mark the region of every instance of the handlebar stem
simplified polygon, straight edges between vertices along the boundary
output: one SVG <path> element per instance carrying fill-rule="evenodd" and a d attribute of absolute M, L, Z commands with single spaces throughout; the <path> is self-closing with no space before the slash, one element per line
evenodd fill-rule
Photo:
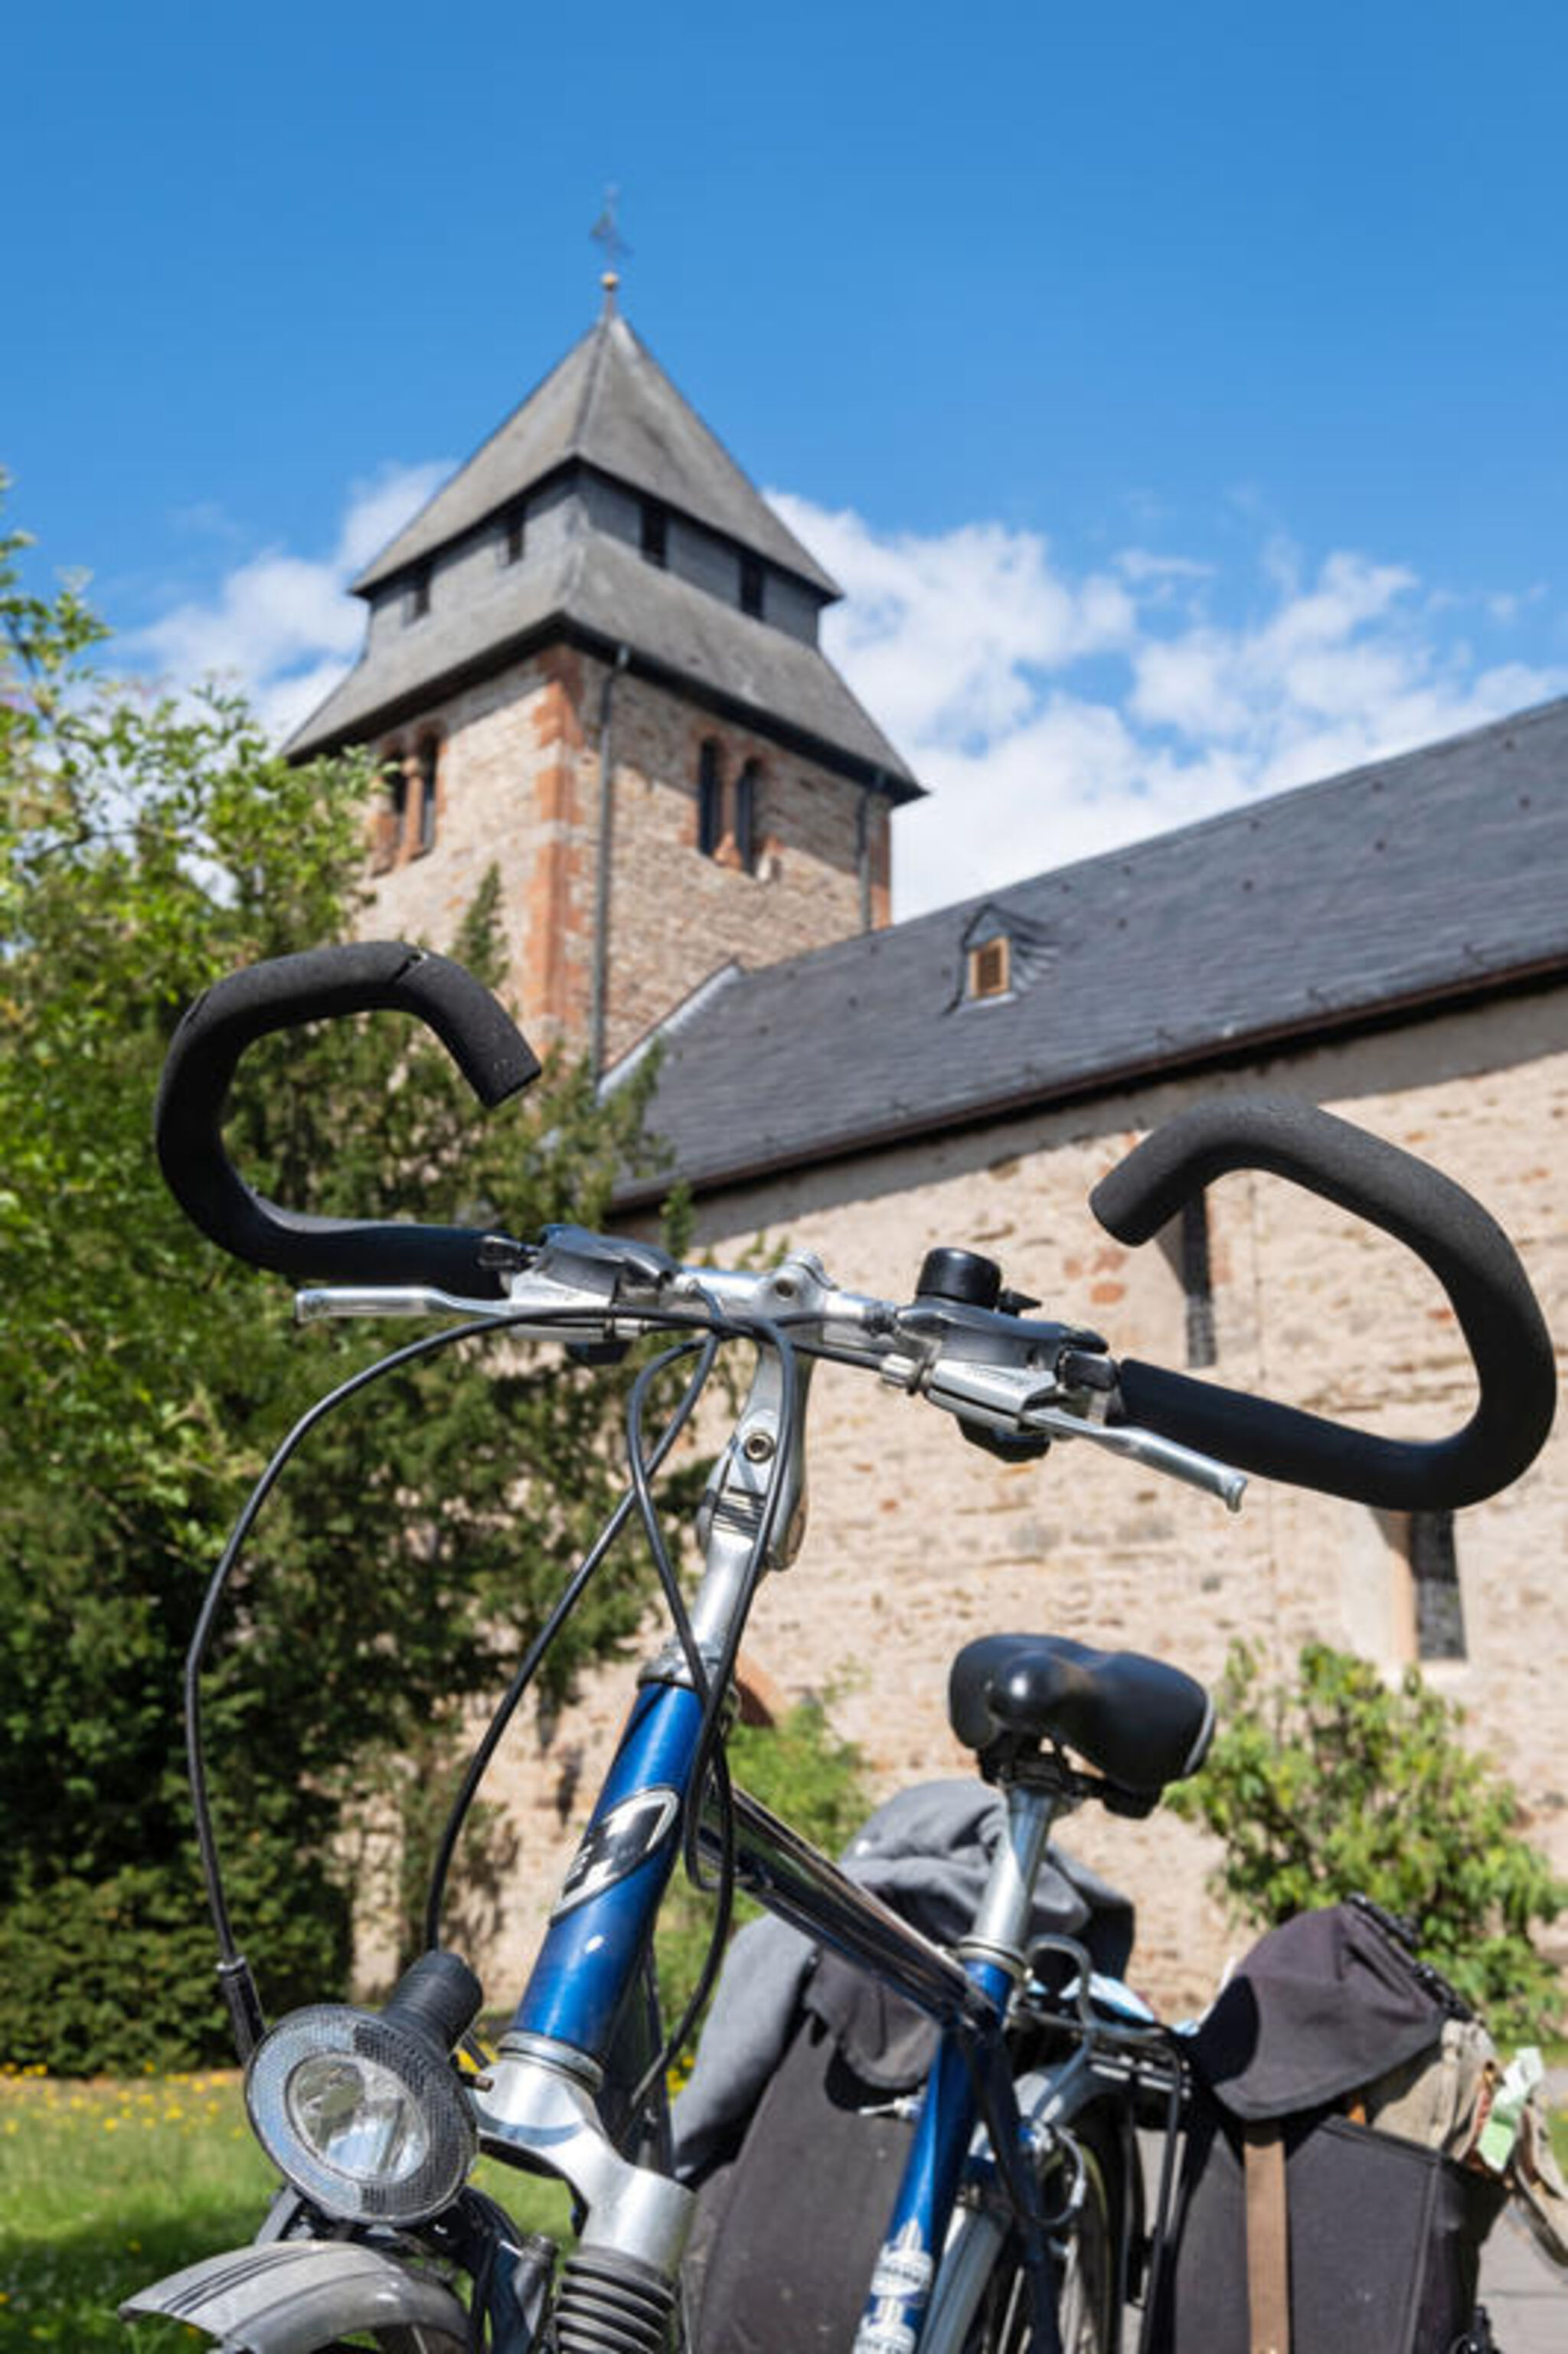
<path fill-rule="evenodd" d="M 696 1533 L 704 1552 L 704 1574 L 692 1606 L 692 1628 L 700 1646 L 722 1645 L 743 1597 L 766 1499 L 775 1478 L 784 1481 L 765 1566 L 782 1570 L 795 1558 L 804 1535 L 807 1516 L 805 1426 L 811 1367 L 805 1363 L 797 1366 L 793 1413 L 786 1427 L 782 1376 L 776 1354 L 760 1352 L 753 1379 L 735 1429 L 715 1464 L 696 1516 Z"/>

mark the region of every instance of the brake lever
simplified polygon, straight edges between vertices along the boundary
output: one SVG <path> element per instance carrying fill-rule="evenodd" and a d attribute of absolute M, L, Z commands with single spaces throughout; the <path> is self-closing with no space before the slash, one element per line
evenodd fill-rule
<path fill-rule="evenodd" d="M 505 1318 L 511 1303 L 502 1298 L 469 1299 L 426 1286 L 378 1287 L 314 1286 L 297 1290 L 294 1299 L 294 1321 L 302 1325 L 340 1318 L 452 1316 L 468 1320 Z"/>
<path fill-rule="evenodd" d="M 505 1324 L 522 1339 L 532 1337 L 528 1320 L 531 1312 L 540 1315 L 537 1338 L 556 1339 L 574 1315 L 602 1328 L 607 1338 L 615 1320 L 613 1303 L 601 1290 L 529 1277 L 527 1297 L 472 1299 L 429 1286 L 310 1287 L 295 1293 L 294 1321 L 306 1324 L 339 1318 L 403 1317 L 410 1318 L 441 1316 Z"/>
<path fill-rule="evenodd" d="M 883 1365 L 883 1378 L 923 1395 L 963 1422 L 979 1424 L 1004 1438 L 1084 1439 L 1218 1498 L 1233 1512 L 1239 1510 L 1247 1478 L 1230 1466 L 1134 1424 L 1107 1422 L 1067 1410 L 1059 1402 L 1065 1394 L 1059 1382 L 1025 1367 L 987 1364 L 947 1356 L 923 1366 L 909 1358 L 890 1357 Z M 1094 1405 L 1103 1411 L 1107 1394 L 1099 1388 L 1091 1394 Z"/>
<path fill-rule="evenodd" d="M 1220 1461 L 1135 1425 L 1086 1420 L 1048 1405 L 1026 1410 L 1021 1419 L 1025 1426 L 1054 1437 L 1086 1440 L 1220 1499 L 1231 1513 L 1238 1512 L 1248 1483 L 1246 1475 Z"/>

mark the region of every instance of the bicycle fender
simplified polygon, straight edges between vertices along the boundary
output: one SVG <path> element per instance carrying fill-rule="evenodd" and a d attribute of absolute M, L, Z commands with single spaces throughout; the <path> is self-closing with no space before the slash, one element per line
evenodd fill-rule
<path fill-rule="evenodd" d="M 219 2341 L 224 2354 L 313 2354 L 350 2333 L 399 2331 L 409 2354 L 463 2354 L 468 2345 L 468 2317 L 455 2296 L 440 2282 L 376 2250 L 351 2243 L 306 2240 L 249 2246 L 210 2256 L 136 2293 L 119 2308 L 122 2320 L 156 2316 L 177 2319 Z"/>

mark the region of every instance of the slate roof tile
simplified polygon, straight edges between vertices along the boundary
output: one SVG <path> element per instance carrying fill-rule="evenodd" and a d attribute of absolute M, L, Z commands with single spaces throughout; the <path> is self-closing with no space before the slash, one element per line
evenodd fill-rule
<path fill-rule="evenodd" d="M 649 1121 L 673 1150 L 676 1171 L 700 1189 L 1055 1099 L 1071 1098 L 1233 1051 L 1568 967 L 1568 698 L 1493 725 L 736 978 L 702 1002 L 667 1042 Z M 1012 912 L 1053 961 L 1031 987 L 1005 999 L 964 1002 L 959 994 L 964 933 L 986 907 Z M 657 1189 L 628 1185 L 627 1207 Z"/>
<path fill-rule="evenodd" d="M 772 736 L 786 715 L 793 733 L 828 753 L 846 755 L 855 773 L 879 772 L 892 799 L 908 801 L 922 790 L 903 760 L 819 649 L 745 614 L 692 583 L 646 562 L 635 548 L 601 532 L 583 529 L 548 556 L 492 570 L 482 588 L 431 612 L 352 670 L 289 741 L 289 755 L 300 758 L 398 723 L 406 707 L 430 704 L 467 672 L 489 666 L 565 626 L 610 648 L 627 642 L 642 668 L 708 695 Z"/>

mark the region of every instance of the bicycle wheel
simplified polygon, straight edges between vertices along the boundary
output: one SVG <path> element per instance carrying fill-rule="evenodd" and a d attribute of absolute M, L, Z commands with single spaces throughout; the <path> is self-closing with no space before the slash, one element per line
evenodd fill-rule
<path fill-rule="evenodd" d="M 1056 2314 L 1064 2354 L 1116 2354 L 1118 2311 L 1118 2191 L 1115 2164 L 1095 2137 L 1086 2134 L 1076 2145 L 1083 2171 L 1083 2191 L 1072 2224 L 1052 2241 L 1062 2249 Z M 1001 2243 L 964 2346 L 964 2354 L 1026 2354 L 1030 2334 L 1030 2292 L 1014 2236 Z M 1043 2187 L 1049 2212 L 1054 2185 L 1049 2174 Z"/>

